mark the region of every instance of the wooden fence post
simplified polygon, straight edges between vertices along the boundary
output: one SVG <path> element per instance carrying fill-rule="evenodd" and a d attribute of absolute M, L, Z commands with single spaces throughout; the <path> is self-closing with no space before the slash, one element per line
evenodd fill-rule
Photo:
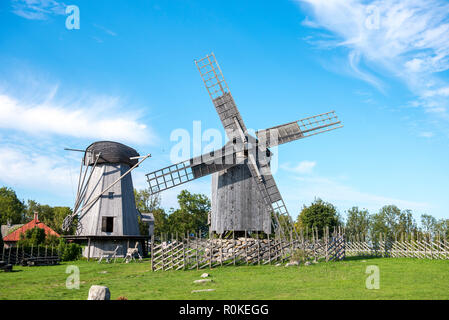
<path fill-rule="evenodd" d="M 90 259 L 90 249 L 91 245 L 90 247 L 91 242 L 91 238 L 89 236 L 88 240 L 87 253 L 87 261 L 91 260 Z"/>
<path fill-rule="evenodd" d="M 293 233 L 291 229 L 290 231 L 290 261 L 292 260 L 293 254 Z"/>
<path fill-rule="evenodd" d="M 248 250 L 247 235 L 247 230 L 245 230 L 245 248 L 246 260 L 246 264 L 249 265 L 248 256 Z"/>
<path fill-rule="evenodd" d="M 233 240 L 232 244 L 233 254 L 233 264 L 235 267 L 236 263 L 236 256 L 237 246 L 235 238 L 235 230 L 231 231 L 233 232 Z"/>
<path fill-rule="evenodd" d="M 325 243 L 325 251 L 326 249 L 325 256 L 326 262 L 330 261 L 329 260 L 328 243 L 329 245 L 329 230 L 327 226 L 323 232 L 324 236 L 323 236 Z"/>
<path fill-rule="evenodd" d="M 151 270 L 154 271 L 154 232 L 153 235 L 151 237 L 150 247 L 151 253 L 150 252 L 151 256 Z"/>
<path fill-rule="evenodd" d="M 268 244 L 269 258 L 269 262 L 270 266 L 272 264 L 271 261 L 271 245 L 270 234 L 268 234 Z"/>
<path fill-rule="evenodd" d="M 214 246 L 211 238 L 211 232 L 209 229 L 209 247 L 210 245 L 209 252 L 209 258 L 210 256 L 209 263 L 209 269 L 212 269 L 212 265 L 213 253 Z"/>
<path fill-rule="evenodd" d="M 221 233 L 219 238 L 220 244 L 220 266 L 223 266 L 223 242 L 222 235 Z"/>

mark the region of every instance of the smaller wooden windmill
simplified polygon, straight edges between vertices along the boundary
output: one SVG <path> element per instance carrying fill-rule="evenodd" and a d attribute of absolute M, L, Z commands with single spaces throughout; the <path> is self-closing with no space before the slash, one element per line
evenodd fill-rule
<path fill-rule="evenodd" d="M 161 169 L 150 173 L 146 175 L 150 188 L 150 193 L 157 193 L 207 175 L 212 174 L 211 224 L 210 230 L 222 235 L 228 231 L 263 231 L 269 235 L 273 230 L 280 236 L 285 235 L 291 232 L 292 221 L 271 172 L 270 160 L 273 153 L 267 148 L 343 127 L 334 111 L 328 112 L 259 131 L 253 136 L 249 134 L 214 55 L 213 53 L 195 62 L 208 92 L 222 123 L 229 141 L 223 148 Z M 290 223 L 282 223 L 282 216 L 286 216 Z"/>
<path fill-rule="evenodd" d="M 132 148 L 117 142 L 107 141 L 100 141 L 92 144 L 85 150 L 76 150 L 84 152 L 84 156 L 82 160 L 77 193 L 73 214 L 64 219 L 63 231 L 69 230 L 77 217 L 76 232 L 75 236 L 66 236 L 67 239 L 88 243 L 83 254 L 86 258 L 94 257 L 103 257 L 105 253 L 114 251 L 117 256 L 124 256 L 130 247 L 135 247 L 136 242 L 144 243 L 151 235 L 140 235 L 138 220 L 139 214 L 144 221 L 149 217 L 142 216 L 136 207 L 131 171 L 151 155 L 142 157 Z M 138 248 L 142 254 L 143 245 Z"/>

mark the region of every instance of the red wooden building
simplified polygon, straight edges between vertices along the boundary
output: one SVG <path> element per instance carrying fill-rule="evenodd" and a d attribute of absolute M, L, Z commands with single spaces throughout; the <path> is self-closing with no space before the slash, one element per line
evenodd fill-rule
<path fill-rule="evenodd" d="M 45 232 L 46 236 L 53 235 L 60 237 L 60 235 L 52 229 L 46 225 L 38 219 L 38 215 L 36 212 L 34 215 L 34 219 L 26 224 L 20 227 L 14 231 L 4 237 L 3 238 L 3 242 L 4 240 L 5 247 L 10 247 L 15 246 L 15 245 L 20 239 L 20 235 L 24 233 L 28 230 L 35 228 L 35 227 L 40 228 L 45 230 Z"/>

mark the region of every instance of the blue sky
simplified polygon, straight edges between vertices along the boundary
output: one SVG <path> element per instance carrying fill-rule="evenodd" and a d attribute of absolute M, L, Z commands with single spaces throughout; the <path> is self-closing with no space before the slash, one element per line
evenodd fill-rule
<path fill-rule="evenodd" d="M 152 157 L 132 174 L 136 188 L 147 187 L 144 174 L 171 164 L 170 152 L 177 142 L 169 139 L 174 129 L 184 129 L 192 134 L 194 121 L 201 121 L 201 130 L 222 128 L 193 60 L 214 52 L 248 128 L 258 130 L 332 110 L 336 111 L 346 127 L 281 146 L 276 150 L 278 156 L 275 177 L 291 214 L 295 217 L 302 206 L 319 197 L 336 205 L 343 217 L 348 207 L 357 206 L 375 212 L 384 205 L 395 204 L 402 209 L 412 209 L 416 218 L 425 213 L 448 219 L 449 149 L 449 5 L 443 1 L 358 1 L 354 0 L 252 1 L 97 1 L 14 0 L 0 2 L 0 184 L 13 188 L 21 199 L 31 199 L 52 205 L 73 205 L 80 159 L 79 154 L 63 151 L 63 147 L 84 148 L 94 141 L 107 139 L 126 143 L 142 154 L 151 153 Z M 210 178 L 204 178 L 162 194 L 163 206 L 176 206 L 176 195 L 181 189 L 210 194 Z M 66 29 L 66 5 L 77 5 L 80 11 L 80 29 Z"/>

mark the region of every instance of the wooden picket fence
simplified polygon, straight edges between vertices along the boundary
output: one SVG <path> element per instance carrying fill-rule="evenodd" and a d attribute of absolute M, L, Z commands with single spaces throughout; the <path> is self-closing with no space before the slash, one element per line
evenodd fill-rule
<path fill-rule="evenodd" d="M 248 237 L 245 232 L 245 237 L 225 239 L 205 238 L 198 236 L 191 236 L 182 238 L 174 237 L 164 240 L 162 236 L 157 240 L 153 237 L 150 244 L 151 254 L 151 271 L 168 270 L 186 270 L 212 268 L 220 266 L 241 265 L 262 265 L 282 263 L 290 261 L 297 250 L 303 250 L 309 259 L 330 261 L 341 260 L 345 258 L 345 242 L 343 234 L 336 234 L 319 240 L 289 237 L 290 239 L 271 238 L 261 239 L 257 237 Z"/>
<path fill-rule="evenodd" d="M 346 241 L 346 256 L 364 256 L 387 257 L 403 257 L 425 259 L 449 259 L 449 242 L 444 239 L 410 239 L 392 240 L 362 241 Z"/>

